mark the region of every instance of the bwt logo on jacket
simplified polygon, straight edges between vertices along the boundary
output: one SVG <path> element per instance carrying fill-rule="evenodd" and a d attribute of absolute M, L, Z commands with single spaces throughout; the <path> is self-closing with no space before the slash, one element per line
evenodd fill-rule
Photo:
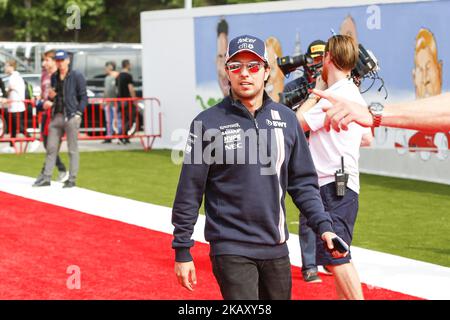
<path fill-rule="evenodd" d="M 266 122 L 268 126 L 280 128 L 287 128 L 287 126 L 286 122 L 274 120 L 271 120 L 267 119 Z"/>

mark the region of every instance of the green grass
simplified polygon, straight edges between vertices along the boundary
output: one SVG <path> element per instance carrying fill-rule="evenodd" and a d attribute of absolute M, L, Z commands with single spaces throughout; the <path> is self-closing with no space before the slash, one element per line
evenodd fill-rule
<path fill-rule="evenodd" d="M 450 267 L 450 186 L 410 180 L 368 175 L 361 175 L 360 209 L 354 233 L 354 245 L 365 248 L 394 254 Z M 81 169 L 77 183 L 79 187 L 165 206 L 172 206 L 181 167 L 171 163 L 171 152 L 166 150 L 155 150 L 147 153 L 139 151 L 93 152 L 81 153 Z M 40 171 L 44 158 L 44 154 L 27 154 L 19 156 L 11 155 L 0 155 L 0 171 L 35 177 Z M 287 202 L 289 232 L 298 233 L 298 211 L 289 198 Z M 68 164 L 67 154 L 62 154 L 63 161 Z"/>

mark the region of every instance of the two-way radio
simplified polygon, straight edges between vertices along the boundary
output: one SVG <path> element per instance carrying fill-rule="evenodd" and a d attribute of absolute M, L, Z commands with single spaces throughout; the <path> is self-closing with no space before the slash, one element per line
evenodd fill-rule
<path fill-rule="evenodd" d="M 344 158 L 342 155 L 341 160 L 341 169 L 337 170 L 335 173 L 335 175 L 336 195 L 341 197 L 345 196 L 347 183 L 348 182 L 349 174 L 345 173 L 344 164 Z"/>

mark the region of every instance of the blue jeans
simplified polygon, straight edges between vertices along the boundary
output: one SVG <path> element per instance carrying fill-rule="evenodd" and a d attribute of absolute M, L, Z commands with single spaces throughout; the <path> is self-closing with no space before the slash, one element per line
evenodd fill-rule
<path fill-rule="evenodd" d="M 117 119 L 117 134 L 123 133 L 122 132 L 122 127 L 121 114 L 120 112 L 115 110 L 115 107 L 116 103 L 114 102 L 109 102 L 104 106 L 106 125 L 106 134 L 111 137 L 114 133 L 113 126 L 115 115 L 116 113 Z"/>
<path fill-rule="evenodd" d="M 316 235 L 314 231 L 307 225 L 307 218 L 302 215 L 300 217 L 299 235 L 299 239 L 301 251 L 302 265 L 302 273 L 305 274 L 310 271 L 317 272 L 318 270 L 316 263 Z"/>

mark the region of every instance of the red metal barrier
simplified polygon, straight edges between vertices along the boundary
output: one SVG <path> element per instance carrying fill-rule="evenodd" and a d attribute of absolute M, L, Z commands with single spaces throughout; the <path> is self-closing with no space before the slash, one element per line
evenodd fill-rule
<path fill-rule="evenodd" d="M 38 121 L 37 122 L 35 102 L 31 100 L 15 101 L 3 99 L 0 102 L 0 142 L 9 142 L 15 153 L 21 153 L 26 151 L 29 142 L 31 142 L 39 138 Z M 24 107 L 25 111 L 21 112 L 12 112 L 12 104 L 20 104 Z"/>
<path fill-rule="evenodd" d="M 151 149 L 156 138 L 161 137 L 162 131 L 162 123 L 160 107 L 160 101 L 155 98 L 90 98 L 84 112 L 79 132 L 79 140 L 91 140 L 126 139 L 139 138 L 143 149 L 147 151 Z M 0 142 L 9 142 L 16 153 L 26 152 L 29 142 L 41 139 L 41 129 L 44 124 L 41 123 L 42 112 L 38 112 L 34 100 L 23 100 L 26 107 L 26 112 L 14 113 L 9 111 L 12 101 L 4 100 L 0 105 Z"/>

